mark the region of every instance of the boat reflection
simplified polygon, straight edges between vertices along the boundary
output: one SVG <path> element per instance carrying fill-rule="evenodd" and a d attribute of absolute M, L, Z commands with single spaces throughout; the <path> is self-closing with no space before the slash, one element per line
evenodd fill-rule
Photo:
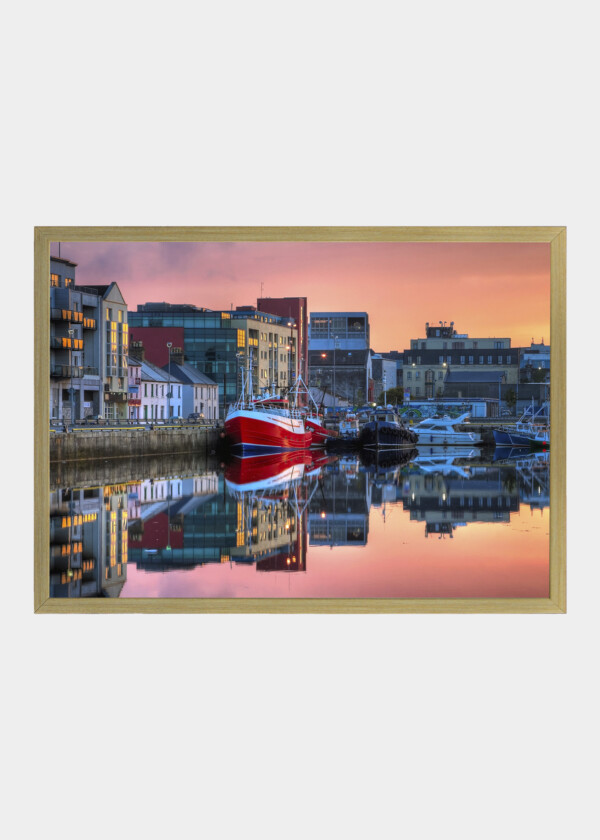
<path fill-rule="evenodd" d="M 354 549 L 366 548 L 375 528 L 377 551 L 397 558 L 399 534 L 405 546 L 423 533 L 412 526 L 424 525 L 425 537 L 454 538 L 459 528 L 479 524 L 508 525 L 524 506 L 540 516 L 549 505 L 549 453 L 511 450 L 487 455 L 479 449 L 420 447 L 416 450 L 335 456 L 315 449 L 233 459 L 226 464 L 202 471 L 166 475 L 164 462 L 147 465 L 147 477 L 102 486 L 88 475 L 78 488 L 55 487 L 51 494 L 50 596 L 55 597 L 105 597 L 136 596 L 142 576 L 184 572 L 219 563 L 249 571 L 309 573 L 310 552 L 321 548 L 340 549 L 339 558 L 361 557 Z M 245 580 L 244 586 L 259 598 L 261 589 Z M 388 525 L 388 513 L 396 512 Z M 353 550 L 344 555 L 343 546 Z"/>

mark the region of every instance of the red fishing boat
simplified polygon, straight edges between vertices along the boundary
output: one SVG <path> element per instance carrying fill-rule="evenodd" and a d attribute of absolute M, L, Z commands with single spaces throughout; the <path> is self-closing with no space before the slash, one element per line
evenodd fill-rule
<path fill-rule="evenodd" d="M 252 380 L 250 368 L 247 372 L 242 371 L 242 393 L 236 403 L 230 408 L 225 421 L 225 433 L 234 448 L 240 450 L 242 454 L 294 449 L 308 449 L 312 441 L 312 432 L 306 428 L 304 418 L 301 412 L 291 406 L 287 399 L 265 395 L 255 399 L 250 393 L 246 393 Z"/>

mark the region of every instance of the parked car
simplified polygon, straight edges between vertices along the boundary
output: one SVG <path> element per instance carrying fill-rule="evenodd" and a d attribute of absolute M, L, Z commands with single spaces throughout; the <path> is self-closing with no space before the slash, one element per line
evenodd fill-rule
<path fill-rule="evenodd" d="M 81 425 L 100 425 L 105 423 L 106 421 L 103 415 L 94 414 L 96 415 L 89 415 L 85 417 L 80 421 Z"/>
<path fill-rule="evenodd" d="M 204 419 L 204 413 L 192 412 L 187 417 L 187 421 L 190 422 L 197 422 L 203 419 Z"/>

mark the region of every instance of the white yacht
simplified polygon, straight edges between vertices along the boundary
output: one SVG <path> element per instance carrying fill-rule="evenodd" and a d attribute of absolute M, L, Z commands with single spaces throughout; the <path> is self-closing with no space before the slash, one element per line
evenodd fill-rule
<path fill-rule="evenodd" d="M 418 437 L 417 445 L 438 445 L 447 446 L 462 445 L 473 446 L 481 443 L 481 435 L 471 432 L 459 431 L 455 428 L 464 423 L 470 414 L 466 413 L 456 418 L 450 418 L 449 416 L 428 418 L 412 428 Z"/>

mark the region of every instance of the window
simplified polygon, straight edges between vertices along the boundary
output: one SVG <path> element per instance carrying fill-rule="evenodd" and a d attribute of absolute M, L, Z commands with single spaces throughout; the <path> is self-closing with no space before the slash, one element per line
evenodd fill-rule
<path fill-rule="evenodd" d="M 408 356 L 407 357 L 407 363 L 410 364 L 412 363 L 412 356 L 410 355 Z"/>
<path fill-rule="evenodd" d="M 473 364 L 474 362 L 474 356 L 470 355 L 468 358 L 469 360 L 469 364 Z"/>
<path fill-rule="evenodd" d="M 416 380 L 420 379 L 420 373 L 421 372 L 417 371 L 415 373 L 415 378 Z"/>
<path fill-rule="evenodd" d="M 485 356 L 481 355 L 479 357 L 479 364 L 483 364 L 484 362 L 484 357 Z"/>
<path fill-rule="evenodd" d="M 503 365 L 503 356 L 499 354 L 497 363 L 501 365 L 502 363 Z"/>
<path fill-rule="evenodd" d="M 473 341 L 473 345 L 472 343 L 473 349 L 477 349 L 478 347 L 478 343 L 477 341 Z"/>
<path fill-rule="evenodd" d="M 444 376 L 443 371 L 439 371 L 438 374 L 438 378 L 439 380 L 443 379 Z"/>
<path fill-rule="evenodd" d="M 443 365 L 444 361 L 444 356 L 442 355 L 443 356 L 439 356 L 439 364 L 442 365 Z"/>
<path fill-rule="evenodd" d="M 504 342 L 502 341 L 495 341 L 494 344 L 494 348 L 497 349 L 502 349 L 504 346 Z"/>
<path fill-rule="evenodd" d="M 421 390 L 419 386 L 417 386 L 415 390 L 415 392 L 416 396 L 420 396 Z"/>
<path fill-rule="evenodd" d="M 460 357 L 460 364 L 463 365 L 465 364 L 465 357 L 466 356 L 462 355 Z"/>
<path fill-rule="evenodd" d="M 160 409 L 160 419 L 164 419 L 164 406 L 161 406 Z"/>
<path fill-rule="evenodd" d="M 506 362 L 508 365 L 512 364 L 512 357 L 509 355 L 507 358 Z"/>
<path fill-rule="evenodd" d="M 447 364 L 450 365 L 452 360 L 452 358 L 449 354 L 447 357 Z"/>
<path fill-rule="evenodd" d="M 59 276 L 60 275 L 52 273 L 54 274 L 51 274 L 51 286 L 54 287 L 58 287 L 59 285 Z"/>
<path fill-rule="evenodd" d="M 421 356 L 417 356 L 417 364 L 420 365 L 422 364 L 422 358 Z"/>
<path fill-rule="evenodd" d="M 407 370 L 406 375 L 407 380 L 412 380 L 412 372 Z"/>
<path fill-rule="evenodd" d="M 118 310 L 117 313 L 117 319 L 119 323 L 122 323 L 122 314 L 123 316 L 122 310 Z"/>
<path fill-rule="evenodd" d="M 490 364 L 492 364 L 492 356 L 490 355 L 488 355 L 487 359 L 487 363 Z"/>
<path fill-rule="evenodd" d="M 151 384 L 151 397 L 154 397 L 154 386 L 155 385 Z"/>
<path fill-rule="evenodd" d="M 144 383 L 144 396 L 147 397 L 147 383 Z"/>
<path fill-rule="evenodd" d="M 244 330 L 238 329 L 237 332 L 237 346 L 240 347 L 245 347 L 246 343 L 246 339 L 245 332 Z"/>

